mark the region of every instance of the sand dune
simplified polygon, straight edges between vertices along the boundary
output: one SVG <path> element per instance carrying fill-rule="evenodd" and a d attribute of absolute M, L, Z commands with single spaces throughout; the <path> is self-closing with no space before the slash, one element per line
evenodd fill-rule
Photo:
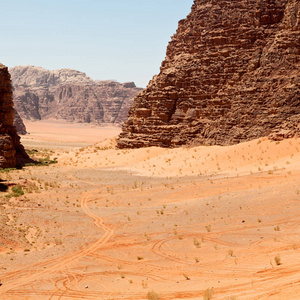
<path fill-rule="evenodd" d="M 6 230 L 1 237 L 1 299 L 155 299 L 156 293 L 163 299 L 299 299 L 300 291 L 299 279 L 300 217 L 300 139 L 293 139 L 276 142 L 262 139 L 227 147 L 198 147 L 173 149 L 149 148 L 130 150 L 114 150 L 115 141 L 109 139 L 84 148 L 66 149 L 64 142 L 55 143 L 47 132 L 48 123 L 42 133 L 33 137 L 37 141 L 46 141 L 51 149 L 50 156 L 58 158 L 58 163 L 47 167 L 32 167 L 1 174 L 6 183 L 20 183 L 25 191 L 24 196 L 7 198 L 1 193 L 1 214 L 9 217 L 1 221 Z M 83 133 L 77 141 L 88 144 L 93 140 Z M 103 140 L 110 137 L 111 131 L 102 131 Z"/>

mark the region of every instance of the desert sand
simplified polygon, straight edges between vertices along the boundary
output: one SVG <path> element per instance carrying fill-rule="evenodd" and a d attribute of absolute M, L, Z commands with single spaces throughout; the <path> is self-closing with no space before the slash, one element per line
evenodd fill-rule
<path fill-rule="evenodd" d="M 33 156 L 54 158 L 59 162 L 48 166 L 29 166 L 22 169 L 0 173 L 0 177 L 10 190 L 0 193 L 1 209 L 0 263 L 1 277 L 0 298 L 8 300 L 21 299 L 157 299 L 167 300 L 191 299 L 300 299 L 300 225 L 300 139 L 292 139 L 276 142 L 264 138 L 232 146 L 195 147 L 174 149 L 148 148 L 129 150 L 114 149 L 115 141 L 112 137 L 118 133 L 118 128 L 90 128 L 86 131 L 78 125 L 58 124 L 52 122 L 26 124 L 30 135 L 22 138 L 27 149 L 35 149 Z M 11 196 L 11 187 L 20 184 L 25 194 L 18 197 Z"/>
<path fill-rule="evenodd" d="M 121 128 L 114 126 L 109 126 L 101 127 L 93 125 L 74 123 L 76 124 L 69 123 L 64 120 L 57 120 L 47 119 L 49 120 L 33 121 L 23 120 L 29 134 L 22 136 L 22 144 L 27 148 L 35 147 L 54 148 L 64 149 L 65 148 L 75 148 L 82 147 L 93 144 L 103 140 L 115 137 L 121 132 Z"/>

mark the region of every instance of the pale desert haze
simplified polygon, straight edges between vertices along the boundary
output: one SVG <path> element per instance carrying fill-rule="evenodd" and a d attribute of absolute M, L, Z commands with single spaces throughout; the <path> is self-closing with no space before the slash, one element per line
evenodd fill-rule
<path fill-rule="evenodd" d="M 297 299 L 300 293 L 299 278 L 299 247 L 300 153 L 300 139 L 288 139 L 278 142 L 264 138 L 231 146 L 204 146 L 167 149 L 154 147 L 138 149 L 122 150 L 115 149 L 115 138 L 111 138 L 112 128 L 92 128 L 90 137 L 84 132 L 85 125 L 75 125 L 51 121 L 26 124 L 31 134 L 23 138 L 24 144 L 33 142 L 34 156 L 49 157 L 59 162 L 46 166 L 29 166 L 22 169 L 1 173 L 1 179 L 9 186 L 19 185 L 25 193 L 19 197 L 7 196 L 12 191 L 7 191 L 1 198 L 1 222 L 4 229 L 1 235 L 1 299 L 222 299 Z M 62 144 L 59 137 L 62 128 L 69 132 Z M 93 129 L 103 140 L 93 145 Z M 52 135 L 57 135 L 58 139 L 56 144 Z M 75 143 L 91 144 L 83 147 Z M 77 140 L 71 138 L 75 131 Z"/>
<path fill-rule="evenodd" d="M 48 120 L 34 121 L 30 121 L 28 120 L 24 121 L 29 134 L 23 135 L 22 138 L 22 144 L 26 147 L 41 147 L 60 148 L 62 149 L 83 147 L 94 144 L 98 142 L 116 137 L 121 132 L 121 128 L 113 125 L 107 126 L 102 126 L 102 127 L 91 124 L 69 123 L 63 120 L 46 119 Z"/>

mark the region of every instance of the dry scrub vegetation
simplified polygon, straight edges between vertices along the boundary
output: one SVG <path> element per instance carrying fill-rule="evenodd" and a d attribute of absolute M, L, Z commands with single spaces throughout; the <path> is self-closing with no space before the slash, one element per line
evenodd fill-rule
<path fill-rule="evenodd" d="M 27 166 L 19 170 L 1 170 L 0 209 L 1 232 L 0 237 L 1 299 L 111 299 L 192 299 L 280 299 L 290 299 L 299 293 L 298 276 L 300 197 L 300 141 L 296 139 L 286 140 L 279 143 L 261 139 L 229 147 L 198 147 L 174 149 L 153 148 L 130 150 L 118 150 L 114 148 L 115 142 L 110 140 L 88 147 L 67 150 L 56 148 L 49 149 L 35 148 L 30 153 L 41 161 L 40 165 Z"/>

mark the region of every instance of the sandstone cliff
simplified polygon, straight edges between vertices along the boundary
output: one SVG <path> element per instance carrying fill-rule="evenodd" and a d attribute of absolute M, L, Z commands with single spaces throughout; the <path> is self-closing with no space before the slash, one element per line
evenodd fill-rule
<path fill-rule="evenodd" d="M 25 152 L 23 147 L 20 143 L 20 139 L 17 134 L 16 129 L 13 125 L 15 112 L 14 112 L 12 96 L 12 90 L 10 76 L 7 69 L 4 65 L 0 64 L 0 168 L 14 167 L 23 160 L 29 158 Z"/>
<path fill-rule="evenodd" d="M 190 14 L 179 22 L 178 29 L 168 46 L 165 60 L 162 64 L 159 75 L 153 77 L 147 88 L 136 97 L 118 141 L 118 148 L 153 146 L 170 147 L 193 143 L 211 145 L 216 144 L 223 145 L 232 144 L 264 136 L 272 136 L 274 139 L 300 135 L 300 7 L 299 0 L 195 0 Z"/>
<path fill-rule="evenodd" d="M 141 89 L 137 88 L 134 83 L 126 83 L 122 84 L 114 81 L 94 81 L 83 73 L 75 70 L 65 69 L 53 71 L 46 70 L 40 67 L 26 66 L 19 66 L 10 69 L 14 90 L 14 100 L 16 108 L 22 118 L 36 120 L 49 118 L 64 119 L 71 122 L 90 123 L 100 124 L 107 123 L 119 124 L 124 122 L 126 116 L 135 96 Z"/>
<path fill-rule="evenodd" d="M 17 133 L 23 135 L 27 134 L 27 131 L 24 123 L 22 119 L 16 110 L 15 111 L 14 124 L 13 124 L 16 128 L 17 129 Z"/>

